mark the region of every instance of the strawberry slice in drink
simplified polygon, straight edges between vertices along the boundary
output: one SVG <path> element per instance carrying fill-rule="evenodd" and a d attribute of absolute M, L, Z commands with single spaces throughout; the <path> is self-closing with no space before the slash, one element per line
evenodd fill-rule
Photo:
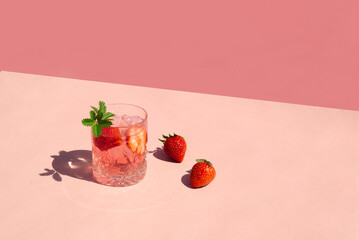
<path fill-rule="evenodd" d="M 99 148 L 101 151 L 105 151 L 114 147 L 119 146 L 122 144 L 122 140 L 121 135 L 119 128 L 113 127 L 108 127 L 106 128 L 102 128 L 101 135 L 98 137 L 93 136 L 93 141 L 95 146 Z"/>
<path fill-rule="evenodd" d="M 127 144 L 131 150 L 139 155 L 143 154 L 146 148 L 147 137 L 147 133 L 145 129 L 142 127 L 136 126 L 134 126 L 126 130 L 126 134 Z"/>

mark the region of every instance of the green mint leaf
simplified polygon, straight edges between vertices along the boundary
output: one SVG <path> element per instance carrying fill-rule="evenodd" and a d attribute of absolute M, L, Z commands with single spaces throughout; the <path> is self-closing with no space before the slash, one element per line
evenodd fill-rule
<path fill-rule="evenodd" d="M 90 117 L 92 118 L 87 118 L 82 120 L 83 125 L 88 126 L 92 126 L 92 130 L 93 134 L 95 137 L 99 137 L 101 134 L 101 128 L 111 127 L 112 123 L 111 121 L 114 119 L 110 118 L 116 115 L 110 112 L 106 113 L 107 109 L 105 102 L 101 101 L 99 101 L 99 108 L 98 108 L 91 106 L 92 110 L 90 112 Z"/>
<path fill-rule="evenodd" d="M 112 124 L 110 120 L 106 119 L 107 120 L 99 120 L 98 123 L 111 123 Z"/>
<path fill-rule="evenodd" d="M 112 125 L 112 122 L 108 120 L 99 120 L 98 123 L 100 126 L 101 127 L 108 127 Z"/>
<path fill-rule="evenodd" d="M 111 122 L 102 122 L 98 124 L 100 125 L 99 126 L 102 128 L 110 127 L 112 124 Z"/>
<path fill-rule="evenodd" d="M 102 117 L 102 120 L 105 120 L 111 117 L 115 116 L 116 115 L 110 112 L 106 112 L 108 113 L 104 113 Z"/>
<path fill-rule="evenodd" d="M 95 111 L 96 115 L 99 111 L 99 109 L 92 106 L 90 107 Z"/>
<path fill-rule="evenodd" d="M 105 113 L 107 109 L 104 102 L 103 101 L 99 101 L 99 107 L 100 105 L 99 112 L 100 113 L 104 114 Z"/>
<path fill-rule="evenodd" d="M 100 121 L 102 119 L 103 115 L 102 111 L 101 113 L 100 111 L 97 115 L 97 120 Z"/>
<path fill-rule="evenodd" d="M 96 124 L 92 126 L 93 135 L 96 137 L 99 137 L 101 133 L 101 127 L 97 124 Z"/>
<path fill-rule="evenodd" d="M 95 124 L 95 121 L 91 119 L 87 118 L 82 120 L 82 124 L 86 126 L 91 126 Z"/>
<path fill-rule="evenodd" d="M 90 113 L 91 119 L 95 121 L 96 119 L 96 113 L 94 111 L 90 111 Z"/>

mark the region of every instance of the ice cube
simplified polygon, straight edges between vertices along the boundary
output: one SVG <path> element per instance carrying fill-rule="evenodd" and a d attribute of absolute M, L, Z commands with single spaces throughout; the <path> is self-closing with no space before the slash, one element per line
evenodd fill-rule
<path fill-rule="evenodd" d="M 124 115 L 120 118 L 122 118 L 122 122 L 121 123 L 122 127 L 126 127 L 137 124 L 143 121 L 143 120 L 141 117 L 137 116 L 132 116 Z"/>
<path fill-rule="evenodd" d="M 116 115 L 112 117 L 113 121 L 112 119 L 112 127 L 120 127 L 122 122 L 122 118 L 123 117 L 119 116 Z"/>

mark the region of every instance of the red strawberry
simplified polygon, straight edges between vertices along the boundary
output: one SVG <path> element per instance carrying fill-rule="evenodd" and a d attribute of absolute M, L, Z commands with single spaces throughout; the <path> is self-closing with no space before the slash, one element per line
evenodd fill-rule
<path fill-rule="evenodd" d="M 105 127 L 107 128 L 102 128 L 101 131 L 101 135 L 107 137 L 119 137 L 120 139 L 121 135 L 120 130 L 118 127 Z"/>
<path fill-rule="evenodd" d="M 147 134 L 146 129 L 142 128 L 144 127 L 135 126 L 128 129 L 127 130 L 125 134 L 126 134 L 127 138 L 127 143 L 129 147 L 132 151 L 137 153 L 139 155 L 143 154 L 146 148 L 147 138 Z"/>
<path fill-rule="evenodd" d="M 101 135 L 98 137 L 92 136 L 94 145 L 100 149 L 102 151 L 104 151 L 114 147 L 118 146 L 122 144 L 122 140 L 119 128 L 113 127 L 108 127 L 106 128 L 102 128 Z"/>
<path fill-rule="evenodd" d="M 204 159 L 196 159 L 197 163 L 193 166 L 190 175 L 190 182 L 191 186 L 195 188 L 202 187 L 207 185 L 215 178 L 216 174 L 216 172 L 212 164 L 208 161 Z"/>
<path fill-rule="evenodd" d="M 168 136 L 162 135 L 165 139 L 165 140 L 158 139 L 163 142 L 164 142 L 164 146 L 163 148 L 165 153 L 171 158 L 176 161 L 180 163 L 183 161 L 187 147 L 186 143 L 183 137 L 175 134 L 173 136 L 171 135 Z"/>

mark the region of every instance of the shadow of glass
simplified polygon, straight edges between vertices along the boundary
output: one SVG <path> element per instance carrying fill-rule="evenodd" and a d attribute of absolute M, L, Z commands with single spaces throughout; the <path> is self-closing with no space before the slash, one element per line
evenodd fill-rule
<path fill-rule="evenodd" d="M 175 163 L 179 163 L 177 162 L 172 159 L 166 154 L 162 148 L 158 147 L 156 149 L 152 151 L 148 151 L 148 153 L 152 153 L 153 156 L 158 159 L 163 161 Z"/>
<path fill-rule="evenodd" d="M 41 176 L 52 176 L 55 181 L 62 181 L 61 175 L 65 175 L 87 181 L 96 182 L 93 178 L 92 169 L 92 152 L 88 150 L 74 150 L 72 151 L 60 151 L 58 155 L 52 155 L 53 160 L 52 163 L 53 170 L 49 169 L 44 169 L 46 172 L 38 174 Z"/>

